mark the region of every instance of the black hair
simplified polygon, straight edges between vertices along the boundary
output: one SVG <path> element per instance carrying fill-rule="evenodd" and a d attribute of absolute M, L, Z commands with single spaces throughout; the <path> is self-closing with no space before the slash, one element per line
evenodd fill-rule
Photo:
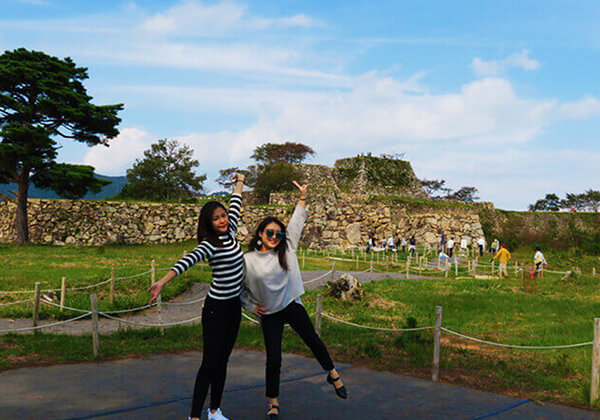
<path fill-rule="evenodd" d="M 214 229 L 212 221 L 214 212 L 217 208 L 221 208 L 225 211 L 227 211 L 223 204 L 217 201 L 208 201 L 202 208 L 199 216 L 198 223 L 197 238 L 199 243 L 205 240 L 215 247 L 222 247 L 224 243 L 219 239 L 219 235 Z"/>
<path fill-rule="evenodd" d="M 261 249 L 261 244 L 258 242 L 261 241 L 259 234 L 265 230 L 266 226 L 272 223 L 276 223 L 280 228 L 282 233 L 286 233 L 286 227 L 278 218 L 271 216 L 264 218 L 258 226 L 250 242 L 249 247 L 249 251 L 257 250 Z M 279 264 L 283 269 L 285 271 L 289 271 L 289 267 L 286 258 L 287 245 L 287 241 L 285 240 L 280 240 L 279 244 L 274 248 L 278 255 Z"/>

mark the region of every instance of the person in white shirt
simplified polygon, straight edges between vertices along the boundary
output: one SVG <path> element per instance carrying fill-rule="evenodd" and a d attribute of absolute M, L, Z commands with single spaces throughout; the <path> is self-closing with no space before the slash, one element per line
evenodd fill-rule
<path fill-rule="evenodd" d="M 403 236 L 401 242 L 401 248 L 403 253 L 406 253 L 407 241 L 405 236 Z"/>
<path fill-rule="evenodd" d="M 542 252 L 540 247 L 536 247 L 536 252 L 534 256 L 535 272 L 536 277 L 538 273 L 542 270 L 542 266 L 547 268 L 547 262 Z"/>
<path fill-rule="evenodd" d="M 464 238 L 462 239 L 461 240 L 460 246 L 461 250 L 461 254 L 464 255 L 466 254 L 468 245 L 467 242 L 468 241 Z"/>
<path fill-rule="evenodd" d="M 454 237 L 451 237 L 449 241 L 447 242 L 446 246 L 448 253 L 448 257 L 452 258 L 453 254 L 453 249 L 455 244 Z"/>
<path fill-rule="evenodd" d="M 391 235 L 389 235 L 387 243 L 387 249 L 389 250 L 393 250 L 395 246 L 393 236 Z"/>
<path fill-rule="evenodd" d="M 479 251 L 479 256 L 482 257 L 485 249 L 486 243 L 485 238 L 486 237 L 482 236 L 478 239 L 477 243 Z"/>
<path fill-rule="evenodd" d="M 266 351 L 266 395 L 269 400 L 267 415 L 268 420 L 279 419 L 279 403 L 280 373 L 282 354 L 282 337 L 284 324 L 288 323 L 310 349 L 323 369 L 328 372 L 326 381 L 333 386 L 336 395 L 343 399 L 347 398 L 346 389 L 325 345 L 315 330 L 300 298 L 305 293 L 296 253 L 298 245 L 308 213 L 305 203 L 308 185 L 300 185 L 293 181 L 300 193 L 299 201 L 287 226 L 274 217 L 268 217 L 260 223 L 244 257 L 246 265 L 246 275 L 241 299 L 243 308 L 260 318 Z"/>

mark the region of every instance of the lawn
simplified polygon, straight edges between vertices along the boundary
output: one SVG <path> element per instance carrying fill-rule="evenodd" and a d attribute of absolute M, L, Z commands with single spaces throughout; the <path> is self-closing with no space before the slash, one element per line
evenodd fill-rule
<path fill-rule="evenodd" d="M 583 274 L 566 278 L 561 274 L 546 273 L 538 282 L 536 293 L 524 293 L 521 274 L 503 279 L 477 279 L 466 276 L 466 267 L 460 267 L 459 277 L 455 278 L 451 269 L 445 278 L 442 271 L 431 269 L 438 277 L 434 279 L 404 279 L 405 257 L 401 255 L 397 265 L 398 278 L 364 284 L 365 300 L 345 303 L 324 295 L 323 311 L 341 319 L 367 326 L 394 328 L 434 325 L 436 306 L 443 306 L 443 326 L 448 329 L 485 340 L 515 345 L 546 346 L 588 342 L 593 339 L 593 318 L 600 315 L 599 278 L 591 276 L 592 268 L 598 264 L 598 256 L 584 255 L 575 250 L 568 252 L 545 252 L 551 269 L 564 272 L 578 266 Z M 443 333 L 440 380 L 490 391 L 583 407 L 589 402 L 591 346 L 564 350 L 511 350 L 476 343 Z M 107 278 L 113 266 L 119 278 L 148 271 L 150 261 L 155 258 L 158 268 L 168 269 L 184 251 L 194 247 L 191 243 L 145 246 L 118 246 L 97 248 L 34 246 L 0 246 L 0 254 L 5 262 L 0 268 L 0 290 L 29 290 L 36 281 L 45 282 L 42 287 L 59 287 L 61 276 L 70 279 L 69 285 L 91 284 Z M 406 333 L 374 331 L 337 323 L 323 318 L 323 338 L 337 360 L 376 369 L 429 378 L 432 358 L 432 331 Z M 90 336 L 75 337 L 40 333 L 32 335 L 0 335 L 0 367 L 4 369 L 32 365 L 93 360 Z M 201 348 L 200 326 L 179 326 L 168 329 L 163 337 L 156 328 L 142 331 L 126 330 L 101 337 L 100 360 L 195 349 Z M 133 307 L 146 304 L 149 274 L 138 278 L 118 281 L 114 306 L 107 303 L 105 286 L 100 291 L 105 308 Z M 317 255 L 310 253 L 304 258 L 305 269 L 329 269 L 335 260 L 337 270 L 355 270 L 357 254 Z M 164 299 L 173 298 L 194 282 L 210 280 L 205 266 L 202 271 L 196 268 L 173 282 Z M 254 324 L 244 320 L 237 343 L 240 347 L 262 348 L 262 335 Z M 293 332 L 285 330 L 284 351 L 308 354 L 305 346 Z M 31 309 L 26 304 L 0 308 L 2 316 L 30 316 Z M 67 305 L 89 307 L 88 292 L 67 294 Z M 308 291 L 303 300 L 310 314 L 314 313 L 317 294 L 325 290 Z M 533 252 L 528 248 L 513 253 L 519 264 L 530 262 Z M 359 270 L 370 268 L 370 257 L 360 255 Z M 44 316 L 57 319 L 64 315 L 45 309 Z M 374 260 L 374 267 L 382 271 L 386 263 L 381 255 L 379 264 Z M 388 269 L 393 269 L 395 261 L 388 260 Z M 15 297 L 3 297 L 0 303 Z M 488 256 L 481 263 L 490 264 Z"/>

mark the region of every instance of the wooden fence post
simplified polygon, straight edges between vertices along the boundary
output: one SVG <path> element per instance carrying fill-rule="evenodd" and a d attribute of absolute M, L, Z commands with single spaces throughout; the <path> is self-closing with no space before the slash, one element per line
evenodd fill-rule
<path fill-rule="evenodd" d="M 359 268 L 359 258 L 360 257 L 356 256 L 356 269 L 358 272 Z"/>
<path fill-rule="evenodd" d="M 331 281 L 335 280 L 334 279 L 335 273 L 335 269 L 336 263 L 334 260 L 332 266 Z"/>
<path fill-rule="evenodd" d="M 60 310 L 62 313 L 62 307 L 63 307 L 65 303 L 66 287 L 66 278 L 64 277 L 62 277 L 61 282 L 61 287 L 60 306 L 61 306 Z"/>
<path fill-rule="evenodd" d="M 592 277 L 594 278 L 596 275 L 596 269 L 594 266 L 592 269 Z"/>
<path fill-rule="evenodd" d="M 184 258 L 186 254 L 187 256 L 187 252 L 185 249 L 183 252 L 183 256 Z M 190 270 L 186 270 L 184 274 L 186 276 L 188 275 L 188 271 Z"/>
<path fill-rule="evenodd" d="M 495 270 L 495 260 L 492 260 L 491 267 L 491 274 L 493 277 Z"/>
<path fill-rule="evenodd" d="M 109 292 L 109 300 L 111 304 L 113 304 L 114 298 L 114 292 L 115 276 L 115 272 L 114 267 L 111 267 L 111 278 Z"/>
<path fill-rule="evenodd" d="M 157 305 L 158 321 L 161 326 L 160 327 L 160 331 L 161 335 L 164 335 L 165 334 L 165 330 L 164 326 L 162 326 L 163 321 L 162 318 L 162 301 L 161 294 L 159 294 L 157 300 Z"/>
<path fill-rule="evenodd" d="M 518 265 L 516 261 L 515 260 L 514 267 L 515 273 L 515 277 L 519 276 L 518 275 Z"/>
<path fill-rule="evenodd" d="M 91 294 L 90 297 L 91 302 L 92 322 L 92 335 L 93 353 L 94 357 L 98 356 L 99 345 L 98 326 L 98 317 L 97 302 L 97 298 L 96 294 Z"/>
<path fill-rule="evenodd" d="M 591 379 L 590 402 L 590 406 L 594 405 L 597 401 L 599 396 L 599 389 L 600 367 L 600 318 L 594 318 L 594 336 L 593 347 L 592 360 Z"/>
<path fill-rule="evenodd" d="M 458 275 L 458 261 L 455 256 L 455 277 L 459 276 Z"/>
<path fill-rule="evenodd" d="M 155 283 L 156 277 L 155 262 L 154 258 L 151 262 L 151 285 Z"/>
<path fill-rule="evenodd" d="M 369 270 L 370 274 L 369 278 L 370 282 L 373 278 L 373 261 L 371 260 L 370 264 L 370 268 Z"/>
<path fill-rule="evenodd" d="M 33 310 L 32 325 L 34 328 L 37 327 L 39 313 L 40 297 L 40 282 L 36 282 L 35 284 L 34 297 L 34 305 Z"/>
<path fill-rule="evenodd" d="M 407 260 L 406 267 L 406 279 L 409 279 L 409 275 L 411 260 L 410 255 Z"/>
<path fill-rule="evenodd" d="M 439 379 L 440 356 L 441 340 L 442 314 L 442 307 L 437 305 L 436 310 L 436 317 L 434 333 L 434 343 L 433 356 L 432 377 L 432 381 L 438 381 Z"/>
<path fill-rule="evenodd" d="M 322 295 L 318 293 L 317 298 L 316 306 L 315 325 L 315 331 L 320 338 L 321 334 L 321 330 L 322 312 Z"/>
<path fill-rule="evenodd" d="M 305 251 L 302 256 L 302 269 L 306 268 L 305 267 L 305 261 L 306 255 L 306 251 Z"/>

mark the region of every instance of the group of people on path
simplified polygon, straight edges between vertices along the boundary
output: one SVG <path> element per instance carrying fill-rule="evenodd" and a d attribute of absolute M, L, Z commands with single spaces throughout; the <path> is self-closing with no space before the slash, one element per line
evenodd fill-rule
<path fill-rule="evenodd" d="M 226 379 L 227 364 L 240 328 L 242 307 L 259 318 L 263 333 L 266 351 L 266 396 L 268 400 L 266 418 L 270 420 L 279 419 L 279 394 L 283 328 L 286 323 L 303 339 L 327 374 L 326 379 L 338 397 L 347 399 L 347 391 L 325 345 L 316 332 L 301 300 L 304 290 L 296 253 L 303 227 L 308 215 L 306 204 L 308 186 L 293 182 L 299 192 L 298 203 L 287 226 L 275 217 L 267 217 L 258 226 L 250 243 L 249 251 L 244 254 L 236 238 L 241 207 L 244 176 L 238 173 L 235 178 L 235 188 L 228 211 L 219 201 L 210 201 L 203 206 L 200 213 L 197 232 L 198 246 L 176 263 L 170 271 L 147 290 L 151 293 L 150 303 L 157 299 L 166 284 L 202 260 L 207 261 L 212 269 L 212 281 L 202 311 L 203 357 L 195 381 L 190 420 L 199 420 L 210 388 L 210 403 L 207 412 L 208 420 L 227 420 L 221 409 L 221 401 Z"/>

